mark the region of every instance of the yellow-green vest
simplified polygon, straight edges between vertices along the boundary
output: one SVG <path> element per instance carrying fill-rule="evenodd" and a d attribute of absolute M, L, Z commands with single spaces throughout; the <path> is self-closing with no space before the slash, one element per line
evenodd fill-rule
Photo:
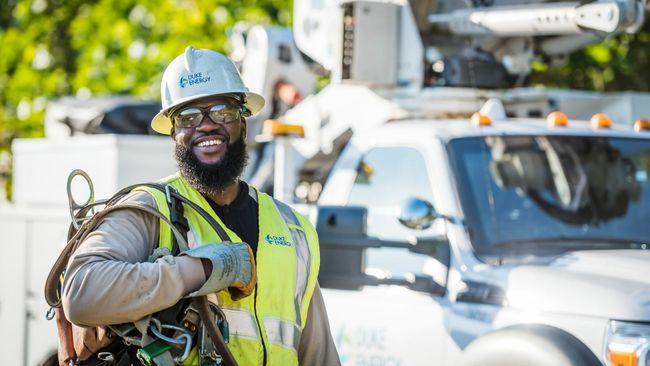
<path fill-rule="evenodd" d="M 256 256 L 257 284 L 252 295 L 234 302 L 227 291 L 217 292 L 219 306 L 223 309 L 229 324 L 230 340 L 228 345 L 240 366 L 263 365 L 264 346 L 266 350 L 266 366 L 283 366 L 298 365 L 297 351 L 301 333 L 304 328 L 310 301 L 316 284 L 319 267 L 319 250 L 316 232 L 309 221 L 286 205 L 251 187 L 249 194 L 257 200 L 259 208 L 259 236 Z M 178 173 L 164 179 L 161 183 L 170 185 L 179 193 L 204 209 L 223 227 L 233 242 L 243 242 L 238 236 L 225 226 L 202 195 L 192 187 Z M 222 242 L 211 226 L 192 209 L 184 204 L 184 214 L 190 224 L 188 239 L 191 247 L 193 242 L 202 244 Z M 155 189 L 143 188 L 154 197 L 157 207 L 166 217 L 170 216 L 165 194 Z M 170 228 L 161 220 L 160 224 L 159 245 L 172 249 L 172 234 Z M 197 365 L 196 349 L 183 365 Z"/>

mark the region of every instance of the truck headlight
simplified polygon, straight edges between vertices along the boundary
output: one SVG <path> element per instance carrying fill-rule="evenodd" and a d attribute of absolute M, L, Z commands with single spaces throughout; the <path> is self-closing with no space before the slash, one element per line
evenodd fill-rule
<path fill-rule="evenodd" d="M 650 323 L 637 323 L 618 321 L 610 321 L 608 327 L 607 333 L 604 346 L 604 353 L 608 366 L 650 366 Z"/>

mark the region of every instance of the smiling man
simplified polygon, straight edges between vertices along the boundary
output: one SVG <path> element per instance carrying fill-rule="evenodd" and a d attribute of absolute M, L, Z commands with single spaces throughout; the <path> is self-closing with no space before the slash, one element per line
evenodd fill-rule
<path fill-rule="evenodd" d="M 245 143 L 247 129 L 246 118 L 260 110 L 264 103 L 263 97 L 248 91 L 231 61 L 221 54 L 210 50 L 189 48 L 172 61 L 164 73 L 161 88 L 163 108 L 151 123 L 154 130 L 173 137 L 179 173 L 160 181 L 204 209 L 223 227 L 231 242 L 222 242 L 212 226 L 184 204 L 184 216 L 187 220 L 189 250 L 180 254 L 160 249 L 173 247 L 171 229 L 155 217 L 129 210 L 116 211 L 107 216 L 69 260 L 63 288 L 63 306 L 69 320 L 85 329 L 76 333 L 74 358 L 85 359 L 81 364 L 96 364 L 99 348 L 105 347 L 104 332 L 94 330 L 96 326 L 132 322 L 172 306 L 185 297 L 213 294 L 229 322 L 229 347 L 239 365 L 339 365 L 338 355 L 332 340 L 322 297 L 317 282 L 319 259 L 317 234 L 309 221 L 286 205 L 239 180 L 248 158 Z M 166 195 L 154 189 L 143 188 L 130 194 L 125 200 L 145 204 L 158 209 L 170 217 Z M 130 353 L 113 344 L 104 349 L 125 360 Z M 209 359 L 198 355 L 189 364 L 211 364 Z M 148 260 L 153 253 L 159 253 L 154 262 Z"/>

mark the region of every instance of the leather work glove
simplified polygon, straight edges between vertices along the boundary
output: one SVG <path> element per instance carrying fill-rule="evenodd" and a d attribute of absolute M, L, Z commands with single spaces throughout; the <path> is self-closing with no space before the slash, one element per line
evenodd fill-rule
<path fill-rule="evenodd" d="M 252 292 L 256 283 L 256 272 L 254 255 L 249 245 L 245 243 L 223 243 L 215 244 L 213 243 L 199 246 L 186 251 L 180 254 L 209 261 L 212 268 L 207 280 L 201 288 L 187 295 L 187 297 L 196 297 L 220 291 L 227 288 L 233 300 L 237 300 L 249 296 Z"/>

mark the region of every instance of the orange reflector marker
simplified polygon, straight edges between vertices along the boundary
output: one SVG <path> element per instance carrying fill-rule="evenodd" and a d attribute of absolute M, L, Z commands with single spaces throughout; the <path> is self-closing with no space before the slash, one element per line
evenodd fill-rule
<path fill-rule="evenodd" d="M 650 120 L 649 120 L 645 118 L 641 118 L 636 120 L 634 126 L 634 130 L 638 132 L 650 130 Z"/>
<path fill-rule="evenodd" d="M 477 112 L 472 115 L 470 120 L 471 122 L 474 126 L 488 126 L 492 125 L 492 119 L 488 116 Z"/>
<path fill-rule="evenodd" d="M 610 118 L 606 115 L 603 113 L 598 113 L 591 117 L 590 123 L 593 129 L 608 129 L 612 127 L 612 122 Z"/>
<path fill-rule="evenodd" d="M 547 116 L 547 122 L 549 127 L 566 127 L 568 124 L 568 119 L 567 115 L 559 111 L 554 111 Z"/>
<path fill-rule="evenodd" d="M 263 134 L 269 136 L 277 137 L 278 136 L 285 136 L 304 137 L 304 127 L 300 125 L 293 124 L 289 124 L 282 122 L 278 120 L 265 120 L 263 127 Z"/>
<path fill-rule="evenodd" d="M 638 366 L 637 357 L 635 352 L 615 351 L 610 349 L 608 352 L 609 361 L 612 366 Z"/>

